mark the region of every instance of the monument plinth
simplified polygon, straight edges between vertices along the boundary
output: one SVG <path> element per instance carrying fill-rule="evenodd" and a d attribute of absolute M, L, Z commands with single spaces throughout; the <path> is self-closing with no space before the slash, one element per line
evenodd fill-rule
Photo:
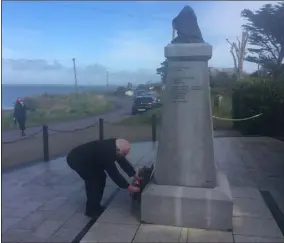
<path fill-rule="evenodd" d="M 168 74 L 165 93 L 165 99 L 163 102 L 163 111 L 162 128 L 161 132 L 156 165 L 155 176 L 157 184 L 166 185 L 201 187 L 214 188 L 216 185 L 216 177 L 214 160 L 213 137 L 210 97 L 208 67 L 208 61 L 212 55 L 212 46 L 204 43 L 196 43 L 192 44 L 171 44 L 165 47 L 165 55 L 168 60 Z"/>
<path fill-rule="evenodd" d="M 208 229 L 227 230 L 232 230 L 232 220 L 233 202 L 227 177 L 216 170 L 214 158 L 213 132 L 208 65 L 208 61 L 212 55 L 212 46 L 203 42 L 202 36 L 198 37 L 195 30 L 194 42 L 190 43 L 190 36 L 185 37 L 186 43 L 180 43 L 181 37 L 175 39 L 172 43 L 165 47 L 165 56 L 168 60 L 168 67 L 166 85 L 162 111 L 162 126 L 154 175 L 154 179 L 142 193 L 141 210 L 141 220 L 146 223 Z M 185 9 L 192 13 L 192 9 Z M 195 42 L 199 37 L 199 43 Z M 185 14 L 183 9 L 183 19 Z"/>

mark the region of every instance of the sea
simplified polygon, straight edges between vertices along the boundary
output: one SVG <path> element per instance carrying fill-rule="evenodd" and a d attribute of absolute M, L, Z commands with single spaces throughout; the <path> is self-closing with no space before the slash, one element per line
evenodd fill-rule
<path fill-rule="evenodd" d="M 2 84 L 2 110 L 12 109 L 16 99 L 19 97 L 20 98 L 35 96 L 41 95 L 46 93 L 49 94 L 65 94 L 75 92 L 75 90 L 74 86 L 62 85 L 19 85 L 13 84 L 10 85 L 6 84 Z M 105 86 L 101 85 L 103 86 L 78 86 L 78 91 L 80 92 L 91 91 L 96 91 L 99 93 L 103 93 L 108 92 L 111 90 L 115 90 L 116 86 Z"/>

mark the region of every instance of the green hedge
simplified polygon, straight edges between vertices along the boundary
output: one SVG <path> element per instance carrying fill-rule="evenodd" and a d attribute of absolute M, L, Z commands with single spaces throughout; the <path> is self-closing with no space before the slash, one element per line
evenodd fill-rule
<path fill-rule="evenodd" d="M 237 84 L 233 90 L 232 99 L 232 118 L 243 118 L 253 116 L 263 112 L 263 115 L 257 118 L 250 120 L 238 122 L 234 122 L 234 127 L 245 134 L 271 136 L 284 136 L 284 80 L 276 81 L 266 78 L 267 79 L 253 78 L 249 78 L 249 79 L 241 81 Z"/>

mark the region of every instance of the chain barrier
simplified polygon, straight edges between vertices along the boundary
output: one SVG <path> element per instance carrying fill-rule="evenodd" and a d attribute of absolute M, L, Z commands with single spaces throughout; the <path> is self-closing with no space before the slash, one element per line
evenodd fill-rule
<path fill-rule="evenodd" d="M 235 118 L 224 118 L 213 116 L 212 117 L 217 120 L 230 121 L 234 121 L 238 122 L 239 121 L 244 121 L 254 119 L 259 117 L 264 114 L 262 113 L 249 117 L 243 118 L 236 119 L 238 118 L 234 119 Z"/>
<path fill-rule="evenodd" d="M 97 122 L 91 125 L 81 128 L 79 128 L 71 130 L 63 130 L 48 128 L 48 132 L 49 131 L 57 133 L 71 133 L 73 132 L 85 130 L 90 128 L 95 127 L 99 124 L 99 121 L 97 121 Z M 245 121 L 257 118 L 263 115 L 263 113 L 262 113 L 249 117 L 236 119 L 230 118 L 225 118 L 214 116 L 212 116 L 213 119 L 227 121 L 234 121 L 236 122 L 241 121 Z M 2 142 L 2 144 L 10 144 L 15 143 L 26 140 L 34 138 L 37 135 L 41 133 L 42 133 L 43 130 L 41 128 L 40 130 L 32 134 L 25 137 L 10 141 Z M 109 124 L 113 125 L 113 123 L 105 120 L 103 120 L 104 125 L 105 124 Z"/>
<path fill-rule="evenodd" d="M 99 122 L 97 122 L 93 124 L 82 128 L 79 128 L 71 130 L 66 130 L 52 129 L 48 128 L 48 131 L 59 133 L 71 133 L 73 132 L 85 130 L 90 128 L 95 127 L 97 126 Z M 37 135 L 43 132 L 43 129 L 40 129 L 40 130 L 32 134 L 30 134 L 25 137 L 24 137 L 10 141 L 2 142 L 2 144 L 9 144 L 16 143 L 21 141 L 28 140 L 33 138 Z"/>
<path fill-rule="evenodd" d="M 32 134 L 28 135 L 25 137 L 17 139 L 10 141 L 2 142 L 2 144 L 9 144 L 16 143 L 20 141 L 27 140 L 34 138 L 35 136 L 41 133 L 42 133 L 42 129 L 40 129 L 40 130 Z"/>
<path fill-rule="evenodd" d="M 113 125 L 113 122 L 111 122 L 104 120 L 104 122 L 103 120 L 104 124 L 108 124 Z"/>
<path fill-rule="evenodd" d="M 71 133 L 73 132 L 85 130 L 90 128 L 95 127 L 99 124 L 98 123 L 97 121 L 96 123 L 82 128 L 79 128 L 71 130 L 64 130 L 52 129 L 48 128 L 48 130 L 52 132 L 63 133 Z"/>

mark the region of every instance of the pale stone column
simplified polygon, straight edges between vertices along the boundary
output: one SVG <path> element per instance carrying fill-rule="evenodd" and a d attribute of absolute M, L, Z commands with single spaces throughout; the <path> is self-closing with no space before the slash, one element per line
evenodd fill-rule
<path fill-rule="evenodd" d="M 164 185 L 182 186 L 212 188 L 216 187 L 216 172 L 214 160 L 213 133 L 211 105 L 209 80 L 208 61 L 212 55 L 212 46 L 204 43 L 188 44 L 170 44 L 165 47 L 165 56 L 168 60 L 168 73 L 162 111 L 162 126 L 157 158 L 155 172 L 155 179 L 157 184 Z"/>

